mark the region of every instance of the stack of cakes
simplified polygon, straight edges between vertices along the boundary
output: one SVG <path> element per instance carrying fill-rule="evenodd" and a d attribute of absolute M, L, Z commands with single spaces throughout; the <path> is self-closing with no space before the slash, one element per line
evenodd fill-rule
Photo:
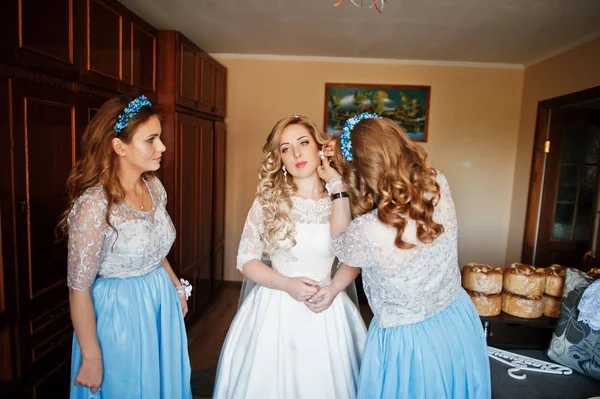
<path fill-rule="evenodd" d="M 542 316 L 543 312 L 543 302 L 542 297 L 545 289 L 546 275 L 543 268 L 536 269 L 534 266 L 518 263 L 514 263 L 504 270 L 502 301 L 502 311 L 511 315 L 523 318 L 537 318 Z"/>
<path fill-rule="evenodd" d="M 543 315 L 554 318 L 558 318 L 560 314 L 562 296 L 566 272 L 566 268 L 559 265 L 553 265 L 545 269 L 545 287 L 543 297 Z"/>
<path fill-rule="evenodd" d="M 467 264 L 469 265 L 464 266 L 462 274 L 462 284 L 468 294 L 473 302 L 477 311 L 480 316 L 496 316 L 500 314 L 502 301 L 501 293 L 502 291 L 502 279 L 503 273 L 501 268 L 493 268 L 489 266 L 472 263 Z"/>

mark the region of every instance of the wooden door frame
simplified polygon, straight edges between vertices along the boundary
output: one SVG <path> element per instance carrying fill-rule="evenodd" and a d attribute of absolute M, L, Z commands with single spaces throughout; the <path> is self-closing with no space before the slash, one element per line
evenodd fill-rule
<path fill-rule="evenodd" d="M 525 227 L 524 234 L 521 262 L 529 264 L 534 264 L 535 253 L 539 228 L 539 224 L 543 187 L 543 183 L 545 176 L 545 168 L 547 157 L 545 150 L 545 144 L 549 137 L 552 109 L 597 98 L 600 98 L 600 85 L 592 88 L 565 95 L 542 101 L 538 103 L 532 161 L 531 168 Z"/>

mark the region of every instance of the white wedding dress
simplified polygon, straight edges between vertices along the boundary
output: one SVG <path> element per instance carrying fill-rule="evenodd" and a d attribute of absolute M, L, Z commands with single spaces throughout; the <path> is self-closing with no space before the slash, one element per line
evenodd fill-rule
<path fill-rule="evenodd" d="M 305 304 L 296 301 L 285 292 L 255 285 L 244 299 L 230 327 L 220 357 L 213 398 L 284 399 L 347 399 L 356 397 L 359 369 L 366 333 L 366 328 L 356 305 L 344 291 L 339 294 L 328 309 L 318 314 L 313 313 Z M 288 251 L 269 255 L 273 268 L 287 277 L 306 277 L 320 282 L 322 286 L 330 283 L 333 263 L 335 258 L 330 248 L 330 232 L 331 198 L 314 201 L 293 197 L 293 208 L 290 214 L 295 224 L 295 246 Z M 237 262 L 238 269 L 250 260 L 262 258 L 264 246 L 260 239 L 263 228 L 262 208 L 256 199 L 247 217 L 240 244 Z"/>

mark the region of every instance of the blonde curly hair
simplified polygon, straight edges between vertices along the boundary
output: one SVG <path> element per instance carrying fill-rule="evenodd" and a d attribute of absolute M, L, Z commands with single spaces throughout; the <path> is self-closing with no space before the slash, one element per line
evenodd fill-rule
<path fill-rule="evenodd" d="M 431 243 L 444 232 L 444 227 L 433 220 L 434 209 L 440 199 L 440 187 L 436 180 L 437 172 L 428 164 L 426 152 L 411 140 L 403 130 L 393 120 L 386 118 L 364 119 L 356 124 L 351 133 L 353 161 L 349 162 L 343 155 L 339 143 L 336 147 L 334 159 L 350 195 L 352 216 L 358 216 L 377 209 L 380 222 L 397 228 L 395 244 L 398 248 L 407 249 L 415 246 L 401 239 L 409 219 L 415 220 L 417 228 L 417 238 L 424 243 Z"/>
<path fill-rule="evenodd" d="M 292 178 L 285 179 L 282 169 L 283 164 L 281 158 L 280 148 L 281 137 L 285 128 L 291 125 L 301 125 L 307 130 L 318 145 L 325 145 L 331 138 L 324 133 L 310 120 L 304 116 L 295 115 L 282 118 L 275 124 L 270 133 L 263 148 L 259 173 L 259 182 L 257 186 L 257 196 L 263 212 L 264 227 L 261 239 L 265 245 L 265 251 L 268 255 L 283 250 L 290 250 L 296 243 L 293 234 L 295 226 L 290 216 L 290 212 L 293 206 L 291 196 L 296 192 L 297 188 Z"/>

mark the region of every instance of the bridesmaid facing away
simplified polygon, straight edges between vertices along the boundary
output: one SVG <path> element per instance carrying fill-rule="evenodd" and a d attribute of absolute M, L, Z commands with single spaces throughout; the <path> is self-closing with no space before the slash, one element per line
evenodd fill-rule
<path fill-rule="evenodd" d="M 458 262 L 458 228 L 455 209 L 448 181 L 444 175 L 429 165 L 426 152 L 419 146 L 393 121 L 373 114 L 363 113 L 348 120 L 338 141 L 326 146 L 325 155 L 333 158 L 338 173 L 325 158 L 318 174 L 331 185 L 336 184 L 340 195 L 347 193 L 332 208 L 332 252 L 346 265 L 361 268 L 365 291 L 374 316 L 368 332 L 360 374 L 357 397 L 366 399 L 379 398 L 431 398 L 482 399 L 491 397 L 490 373 L 486 342 L 479 317 L 470 298 L 461 286 Z"/>

